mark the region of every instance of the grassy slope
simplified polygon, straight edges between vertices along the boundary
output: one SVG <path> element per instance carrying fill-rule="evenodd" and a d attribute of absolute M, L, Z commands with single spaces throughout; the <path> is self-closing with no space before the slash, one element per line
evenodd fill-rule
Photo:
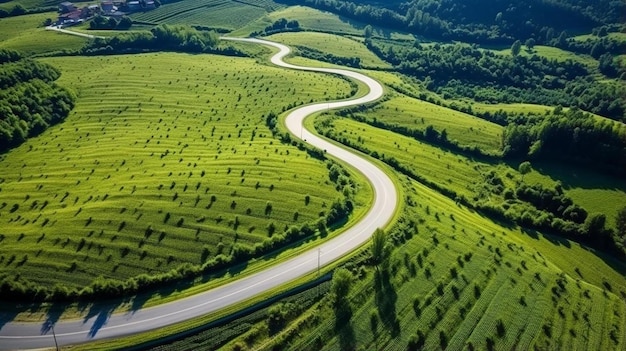
<path fill-rule="evenodd" d="M 45 30 L 41 24 L 48 18 L 56 18 L 57 14 L 54 12 L 44 13 L 5 18 L 0 20 L 0 48 L 6 48 L 21 51 L 27 54 L 36 54 L 67 49 L 77 49 L 83 46 L 87 39 L 83 38 Z"/>
<path fill-rule="evenodd" d="M 463 146 L 478 146 L 485 151 L 492 154 L 499 154 L 501 150 L 501 139 L 503 127 L 473 116 L 428 102 L 402 95 L 393 97 L 365 115 L 369 118 L 376 118 L 387 123 L 395 124 L 409 128 L 423 131 L 428 125 L 432 125 L 437 131 L 447 130 L 449 140 L 456 140 Z"/>
<path fill-rule="evenodd" d="M 266 27 L 282 17 L 288 20 L 297 20 L 301 28 L 309 30 L 325 31 L 329 31 L 346 34 L 354 34 L 358 35 L 363 33 L 364 25 L 335 15 L 330 13 L 303 6 L 292 6 L 287 8 L 269 13 L 269 14 L 248 25 L 237 30 L 233 34 L 244 36 L 256 31 L 261 31 Z"/>
<path fill-rule="evenodd" d="M 218 254 L 220 241 L 224 246 L 221 252 L 228 254 L 235 243 L 251 245 L 268 237 L 267 225 L 274 223 L 278 233 L 286 226 L 314 220 L 341 196 L 329 181 L 325 165 L 272 138 L 261 117 L 270 110 L 280 112 L 285 105 L 335 98 L 351 91 L 347 82 L 331 77 L 285 70 L 256 64 L 254 60 L 205 55 L 159 53 L 133 56 L 71 57 L 44 59 L 64 71 L 59 83 L 75 90 L 79 98 L 77 106 L 65 122 L 3 156 L 0 166 L 2 201 L 0 219 L 6 237 L 0 248 L 0 255 L 6 270 L 49 286 L 59 282 L 80 287 L 99 275 L 123 278 L 142 273 L 166 271 L 185 262 L 200 264 L 204 245 L 209 250 L 209 258 Z M 266 215 L 267 202 L 271 203 L 272 211 Z M 145 234 L 148 226 L 155 230 L 151 235 Z M 307 193 L 311 197 L 310 204 L 304 204 Z M 233 228 L 237 217 L 240 225 Z M 211 205 L 211 195 L 217 196 Z M 20 263 L 25 255 L 28 262 Z"/>
<path fill-rule="evenodd" d="M 266 321 L 259 322 L 246 334 L 229 345 L 241 344 L 253 349 L 268 350 L 278 343 L 285 348 L 303 350 L 380 349 L 405 351 L 409 338 L 419 330 L 426 336 L 424 350 L 441 349 L 441 331 L 445 337 L 448 349 L 463 349 L 470 343 L 477 349 L 486 349 L 486 338 L 492 338 L 497 349 L 591 349 L 624 350 L 626 345 L 624 338 L 626 305 L 622 299 L 626 291 L 626 267 L 622 264 L 614 267 L 575 243 L 535 234 L 529 235 L 516 228 L 506 228 L 481 215 L 458 206 L 451 200 L 416 182 L 404 182 L 416 205 L 408 208 L 407 214 L 418 224 L 410 233 L 408 240 L 397 245 L 391 260 L 391 285 L 384 291 L 375 288 L 374 270 L 370 267 L 363 278 L 355 280 L 350 298 L 352 314 L 349 321 L 343 320 L 338 328 L 332 305 L 327 301 L 305 313 L 297 323 L 291 323 L 281 335 L 268 335 Z M 377 315 L 377 326 L 374 331 L 370 322 L 372 314 Z M 502 320 L 504 332 L 498 335 L 497 320 Z M 414 312 L 416 300 L 419 313 Z M 607 290 L 605 283 L 609 283 L 611 291 Z M 548 339 L 545 329 L 552 334 Z"/>
<path fill-rule="evenodd" d="M 146 12 L 133 14 L 132 16 L 133 20 L 158 24 L 184 24 L 204 26 L 232 30 L 243 26 L 274 10 L 281 8 L 282 6 L 270 0 L 257 1 L 203 0 L 187 0 L 164 5 L 154 10 Z"/>
<path fill-rule="evenodd" d="M 481 194 L 481 186 L 484 181 L 483 175 L 492 170 L 497 172 L 507 185 L 514 188 L 514 181 L 520 177 L 514 165 L 476 160 L 449 152 L 419 141 L 348 119 L 336 119 L 334 123 L 336 132 L 352 142 L 395 158 L 403 164 L 409 167 L 422 177 L 443 187 L 451 189 L 470 198 Z M 570 196 L 581 206 L 591 213 L 597 212 L 606 214 L 609 226 L 613 227 L 615 214 L 623 205 L 626 195 L 626 186 L 620 179 L 600 175 L 590 170 L 586 171 L 572 167 L 537 165 L 538 172 L 534 172 L 525 182 L 538 182 L 552 187 L 559 180 L 562 184 L 566 195 Z M 370 112 L 371 119 L 379 115 L 374 112 Z M 503 199 L 492 199 L 497 203 Z"/>
<path fill-rule="evenodd" d="M 519 55 L 530 57 L 535 55 L 552 60 L 563 61 L 571 60 L 582 64 L 593 70 L 597 69 L 599 62 L 589 55 L 578 54 L 554 47 L 538 45 L 533 48 L 533 50 L 529 50 L 524 46 Z M 511 51 L 509 47 L 506 49 L 494 51 L 504 55 L 511 55 Z"/>
<path fill-rule="evenodd" d="M 324 33 L 312 32 L 298 32 L 296 33 L 284 33 L 273 35 L 268 37 L 269 40 L 280 42 L 290 46 L 302 46 L 314 49 L 340 57 L 359 57 L 361 60 L 361 65 L 365 67 L 380 68 L 387 68 L 391 66 L 383 61 L 370 51 L 361 43 L 343 36 Z"/>

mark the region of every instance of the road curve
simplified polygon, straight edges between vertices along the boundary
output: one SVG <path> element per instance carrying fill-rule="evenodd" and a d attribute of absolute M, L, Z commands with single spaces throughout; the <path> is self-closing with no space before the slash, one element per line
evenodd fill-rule
<path fill-rule="evenodd" d="M 364 82 L 369 88 L 368 94 L 360 98 L 331 102 L 327 102 L 304 106 L 293 111 L 287 116 L 286 123 L 288 129 L 296 136 L 301 136 L 307 143 L 324 150 L 329 154 L 350 164 L 363 173 L 372 184 L 375 195 L 374 201 L 369 211 L 362 220 L 339 235 L 325 242 L 318 247 L 293 258 L 256 273 L 208 291 L 186 298 L 149 308 L 144 308 L 131 312 L 111 315 L 105 311 L 81 319 L 55 322 L 54 327 L 58 345 L 68 345 L 140 333 L 180 322 L 214 312 L 227 306 L 233 305 L 251 298 L 263 292 L 282 285 L 317 269 L 319 260 L 322 266 L 336 260 L 359 247 L 366 242 L 377 228 L 384 227 L 392 218 L 397 202 L 397 192 L 391 179 L 380 169 L 360 156 L 327 141 L 311 133 L 301 126 L 305 117 L 311 114 L 329 109 L 356 105 L 374 101 L 382 96 L 383 88 L 378 82 L 364 75 L 351 71 L 339 69 L 302 67 L 284 63 L 283 58 L 291 52 L 287 46 L 263 40 L 254 39 L 224 38 L 222 39 L 242 41 L 276 47 L 280 51 L 271 58 L 272 63 L 285 68 L 343 75 Z M 0 312 L 0 350 L 27 349 L 55 347 L 51 329 L 47 323 L 30 323 L 6 322 L 12 318 Z"/>

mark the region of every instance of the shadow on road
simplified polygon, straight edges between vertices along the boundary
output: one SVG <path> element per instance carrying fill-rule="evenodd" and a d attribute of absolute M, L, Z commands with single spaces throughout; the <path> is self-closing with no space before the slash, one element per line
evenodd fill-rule
<path fill-rule="evenodd" d="M 88 335 L 89 338 L 94 338 L 100 329 L 105 326 L 108 320 L 117 306 L 117 304 L 95 305 L 94 303 L 91 307 L 87 315 L 84 319 L 84 323 L 88 323 L 90 319 L 94 319 L 93 323 L 90 328 Z"/>
<path fill-rule="evenodd" d="M 54 326 L 59 320 L 61 316 L 66 309 L 67 306 L 64 304 L 55 304 L 46 312 L 46 318 L 42 325 L 40 330 L 42 335 L 48 334 Z"/>

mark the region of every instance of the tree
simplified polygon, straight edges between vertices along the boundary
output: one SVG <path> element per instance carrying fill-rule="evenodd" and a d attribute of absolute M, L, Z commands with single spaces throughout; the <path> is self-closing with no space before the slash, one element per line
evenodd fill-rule
<path fill-rule="evenodd" d="M 377 229 L 372 237 L 372 244 L 371 248 L 372 258 L 372 262 L 376 267 L 377 271 L 381 268 L 386 268 L 390 254 L 389 246 L 387 244 L 387 239 L 386 234 L 382 229 Z"/>
<path fill-rule="evenodd" d="M 533 47 L 534 49 L 535 43 L 536 43 L 534 38 L 530 38 L 526 40 L 525 45 L 529 51 L 532 51 Z"/>
<path fill-rule="evenodd" d="M 130 29 L 132 25 L 133 24 L 131 19 L 129 17 L 125 16 L 123 16 L 120 20 L 118 24 L 117 23 L 117 28 L 127 30 L 125 29 Z"/>
<path fill-rule="evenodd" d="M 518 56 L 521 50 L 521 47 L 522 45 L 520 40 L 517 40 L 512 44 L 511 49 L 511 54 L 514 56 Z"/>
<path fill-rule="evenodd" d="M 373 35 L 373 27 L 371 25 L 367 25 L 364 30 L 364 36 L 367 40 L 367 38 L 371 38 Z"/>
<path fill-rule="evenodd" d="M 336 304 L 341 304 L 347 301 L 347 297 L 352 283 L 352 276 L 351 272 L 344 268 L 339 268 L 333 272 L 331 287 L 331 292 L 333 293 Z"/>
<path fill-rule="evenodd" d="M 523 180 L 524 176 L 532 171 L 532 166 L 530 162 L 528 161 L 523 161 L 519 166 L 518 170 L 522 175 L 522 182 Z"/>
<path fill-rule="evenodd" d="M 618 238 L 621 238 L 621 240 L 624 246 L 626 246 L 626 206 L 623 207 L 623 208 L 618 211 L 616 221 L 616 226 Z"/>

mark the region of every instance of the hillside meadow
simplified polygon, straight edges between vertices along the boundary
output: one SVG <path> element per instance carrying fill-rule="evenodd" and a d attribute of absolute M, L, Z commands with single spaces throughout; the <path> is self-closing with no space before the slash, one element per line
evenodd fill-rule
<path fill-rule="evenodd" d="M 347 37 L 325 33 L 311 32 L 303 33 L 298 32 L 294 33 L 282 33 L 269 36 L 268 40 L 276 41 L 292 47 L 297 47 L 299 46 L 324 52 L 339 57 L 347 58 L 354 57 L 358 57 L 362 67 L 375 68 L 390 68 L 389 64 L 383 61 L 370 51 L 359 41 Z"/>
<path fill-rule="evenodd" d="M 586 170 L 571 166 L 540 164 L 525 179 L 518 171 L 518 163 L 506 163 L 497 158 L 478 158 L 453 152 L 429 143 L 382 129 L 348 118 L 338 118 L 326 117 L 319 120 L 316 126 L 323 134 L 331 135 L 333 139 L 341 141 L 366 152 L 394 159 L 401 165 L 418 175 L 424 181 L 472 200 L 488 204 L 500 204 L 506 201 L 503 193 L 494 194 L 489 184 L 494 175 L 502 181 L 502 186 L 514 189 L 521 183 L 530 185 L 539 184 L 552 188 L 558 183 L 562 185 L 565 194 L 590 213 L 602 213 L 606 215 L 608 226 L 613 227 L 618 210 L 622 208 L 626 200 L 626 186 L 620 178 L 601 174 L 592 170 Z M 477 144 L 477 140 L 490 140 L 480 133 L 468 132 L 464 135 L 470 143 Z M 459 128 L 471 128 L 480 131 L 462 119 L 454 119 L 455 114 L 449 114 L 451 122 L 456 120 Z M 368 119 L 381 118 L 382 114 L 374 109 L 361 114 Z M 511 211 L 524 210 L 522 204 L 510 200 L 506 208 Z M 479 119 L 479 124 L 490 124 Z M 420 112 L 426 114 L 427 109 Z"/>
<path fill-rule="evenodd" d="M 312 307 L 301 307 L 286 301 L 265 312 L 265 319 L 244 327 L 240 336 L 223 345 L 224 349 L 327 350 L 366 349 L 406 350 L 407 346 L 430 350 L 439 349 L 584 349 L 621 350 L 625 349 L 626 308 L 623 302 L 626 291 L 625 264 L 603 258 L 573 242 L 501 225 L 412 180 L 404 180 L 403 185 L 409 201 L 398 224 L 389 231 L 387 243 L 394 248 L 387 268 L 377 269 L 368 263 L 369 251 L 362 252 L 345 266 L 351 274 L 347 302 L 339 309 L 336 296 L 331 293 Z M 184 348 L 191 339 L 185 339 L 169 346 Z M 193 340 L 196 344 L 203 340 L 203 334 L 197 334 Z"/>
<path fill-rule="evenodd" d="M 157 53 L 126 56 L 66 57 L 42 59 L 63 71 L 59 83 L 75 92 L 78 97 L 76 107 L 66 121 L 2 156 L 0 163 L 0 218 L 3 230 L 0 261 L 6 275 L 51 287 L 57 284 L 71 288 L 81 288 L 100 276 L 124 279 L 141 274 L 163 273 L 183 264 L 199 265 L 221 254 L 228 255 L 239 247 L 251 247 L 291 226 L 314 222 L 327 215 L 333 202 L 343 200 L 344 196 L 330 180 L 327 165 L 292 146 L 273 138 L 265 123 L 265 115 L 304 103 L 348 96 L 352 88 L 346 81 L 328 76 L 284 70 L 260 64 L 251 59 L 169 53 Z"/>
<path fill-rule="evenodd" d="M 49 18 L 56 19 L 58 13 L 54 12 L 43 13 L 4 18 L 0 19 L 0 48 L 10 49 L 20 51 L 27 55 L 66 50 L 73 50 L 81 48 L 88 39 L 45 30 L 43 26 L 44 21 Z"/>

